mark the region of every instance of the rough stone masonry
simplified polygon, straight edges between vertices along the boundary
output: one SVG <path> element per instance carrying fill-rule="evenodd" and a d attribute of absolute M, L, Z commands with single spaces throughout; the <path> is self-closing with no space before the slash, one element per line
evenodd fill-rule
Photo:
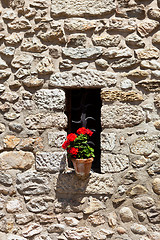
<path fill-rule="evenodd" d="M 1 0 L 0 5 L 0 240 L 103 240 L 107 239 L 116 240 L 160 240 L 160 109 L 160 0 L 28 0 Z M 73 170 L 67 170 L 66 152 L 62 150 L 61 146 L 66 136 L 68 123 L 65 113 L 66 89 L 84 88 L 101 88 L 102 107 L 101 112 L 101 174 L 93 173 L 85 180 L 78 179 Z"/>

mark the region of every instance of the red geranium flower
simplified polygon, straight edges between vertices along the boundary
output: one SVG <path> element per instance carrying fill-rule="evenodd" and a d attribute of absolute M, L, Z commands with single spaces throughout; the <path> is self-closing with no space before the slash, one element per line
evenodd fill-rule
<path fill-rule="evenodd" d="M 71 147 L 68 151 L 69 153 L 73 155 L 77 155 L 78 151 L 78 148 Z"/>
<path fill-rule="evenodd" d="M 75 140 L 77 137 L 77 135 L 73 133 L 71 133 L 67 136 L 67 140 L 71 142 Z"/>
<path fill-rule="evenodd" d="M 64 142 L 62 146 L 63 149 L 66 149 L 70 144 L 70 140 L 69 142 L 68 140 Z"/>
<path fill-rule="evenodd" d="M 86 128 L 84 127 L 80 128 L 77 130 L 78 135 L 79 134 L 86 134 Z"/>
<path fill-rule="evenodd" d="M 90 136 L 92 136 L 93 132 L 91 130 L 87 129 L 86 128 L 86 133 Z"/>

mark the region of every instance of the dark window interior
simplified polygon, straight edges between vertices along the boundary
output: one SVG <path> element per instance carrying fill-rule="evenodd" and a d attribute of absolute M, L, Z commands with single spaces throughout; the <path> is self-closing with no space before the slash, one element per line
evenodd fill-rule
<path fill-rule="evenodd" d="M 66 113 L 68 117 L 68 133 L 75 132 L 78 128 L 83 127 L 89 128 L 90 130 L 94 131 L 94 133 L 90 139 L 90 146 L 94 148 L 95 152 L 95 158 L 92 165 L 92 171 L 100 173 L 100 140 L 101 124 L 100 120 L 101 116 L 101 104 L 100 89 L 88 89 L 80 88 L 82 89 L 77 89 L 67 90 L 66 93 L 66 97 L 67 101 L 66 106 Z"/>

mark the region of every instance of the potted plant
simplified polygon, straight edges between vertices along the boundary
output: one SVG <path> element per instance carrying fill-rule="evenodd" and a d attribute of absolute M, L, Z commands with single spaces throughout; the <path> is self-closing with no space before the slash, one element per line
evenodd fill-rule
<path fill-rule="evenodd" d="M 67 140 L 63 143 L 62 148 L 67 150 L 67 156 L 69 160 L 70 158 L 72 162 L 76 173 L 79 177 L 84 178 L 88 176 L 90 172 L 93 160 L 94 156 L 95 157 L 94 153 L 94 149 L 91 147 L 90 147 L 88 143 L 89 137 L 91 137 L 93 133 L 91 130 L 87 129 L 84 127 L 77 129 L 76 133 L 71 133 L 67 136 Z"/>

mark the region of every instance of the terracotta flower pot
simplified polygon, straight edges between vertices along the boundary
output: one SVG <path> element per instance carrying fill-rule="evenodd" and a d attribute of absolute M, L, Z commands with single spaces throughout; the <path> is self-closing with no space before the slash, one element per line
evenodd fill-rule
<path fill-rule="evenodd" d="M 83 178 L 87 178 L 89 175 L 91 168 L 93 160 L 93 158 L 83 159 L 75 159 L 73 158 L 71 159 L 76 173 L 78 177 Z"/>

